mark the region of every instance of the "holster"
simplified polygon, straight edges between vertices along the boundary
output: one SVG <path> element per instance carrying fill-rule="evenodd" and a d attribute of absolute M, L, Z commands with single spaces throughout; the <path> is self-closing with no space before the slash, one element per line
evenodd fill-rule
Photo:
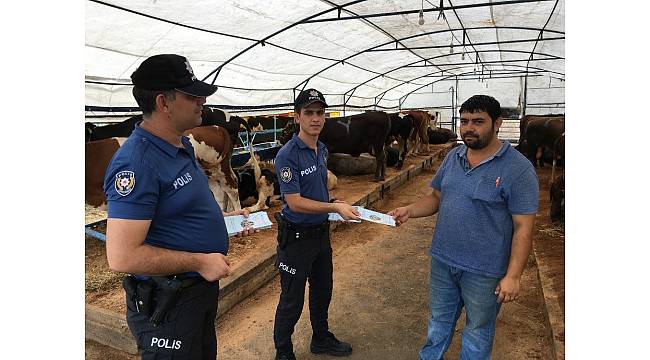
<path fill-rule="evenodd" d="M 283 250 L 287 246 L 288 242 L 287 222 L 284 218 L 280 212 L 275 212 L 273 215 L 276 220 L 278 227 L 278 232 L 277 239 L 279 248 Z"/>
<path fill-rule="evenodd" d="M 142 314 L 149 317 L 154 306 L 154 296 L 155 284 L 151 279 L 139 281 L 133 275 L 128 275 L 123 280 L 123 286 L 126 292 L 127 299 L 133 303 L 137 313 Z"/>
<path fill-rule="evenodd" d="M 181 293 L 183 286 L 183 280 L 174 277 L 170 279 L 166 277 L 152 277 L 151 280 L 157 285 L 156 294 L 156 304 L 152 314 L 149 319 L 153 326 L 158 326 L 170 309 L 174 307 Z"/>
<path fill-rule="evenodd" d="M 317 237 L 329 231 L 329 222 L 327 221 L 317 225 L 309 226 L 299 226 L 288 221 L 283 217 L 281 213 L 277 212 L 273 214 L 278 224 L 278 247 L 283 250 L 287 245 L 301 240 L 302 239 L 308 239 Z"/>

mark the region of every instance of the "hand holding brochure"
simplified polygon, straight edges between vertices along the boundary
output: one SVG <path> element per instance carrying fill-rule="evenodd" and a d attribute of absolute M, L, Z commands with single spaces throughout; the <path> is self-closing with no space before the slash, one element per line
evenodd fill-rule
<path fill-rule="evenodd" d="M 337 213 L 328 213 L 328 220 L 331 221 L 351 222 L 352 223 L 359 223 L 362 221 L 360 220 L 346 220 Z M 359 211 L 360 206 L 353 206 Z"/>
<path fill-rule="evenodd" d="M 272 223 L 269 219 L 267 213 L 263 211 L 262 211 L 249 214 L 248 218 L 246 218 L 242 215 L 226 216 L 224 217 L 229 237 L 243 231 L 245 227 L 250 227 L 254 229 L 267 229 L 272 227 Z"/>
<path fill-rule="evenodd" d="M 393 218 L 389 215 L 366 209 L 361 206 L 354 206 L 360 214 L 360 219 L 386 225 L 392 226 L 396 226 Z M 331 221 L 346 221 L 337 213 L 329 213 L 328 220 Z M 346 222 L 352 222 L 359 223 L 359 220 L 351 220 Z"/>
<path fill-rule="evenodd" d="M 358 207 L 361 219 L 369 221 L 376 223 L 387 225 L 395 227 L 396 226 L 394 218 L 392 216 L 382 213 L 360 207 Z"/>

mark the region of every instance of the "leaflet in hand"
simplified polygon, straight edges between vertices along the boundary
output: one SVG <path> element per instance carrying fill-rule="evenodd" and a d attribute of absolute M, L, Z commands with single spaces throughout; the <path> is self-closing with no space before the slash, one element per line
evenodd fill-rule
<path fill-rule="evenodd" d="M 357 208 L 360 214 L 360 218 L 364 220 L 370 221 L 376 223 L 392 226 L 396 226 L 394 218 L 392 216 L 382 213 L 360 207 Z"/>
<path fill-rule="evenodd" d="M 360 214 L 360 219 L 370 221 L 376 223 L 392 226 L 396 226 L 393 218 L 389 215 L 366 209 L 361 206 L 354 206 Z M 346 221 L 337 213 L 328 213 L 328 221 Z M 358 220 L 350 220 L 346 222 L 351 222 L 358 223 L 362 221 Z"/>
<path fill-rule="evenodd" d="M 224 217 L 229 237 L 243 231 L 245 227 L 250 227 L 254 229 L 268 229 L 272 227 L 272 223 L 269 219 L 267 213 L 263 211 L 252 213 L 245 219 L 242 215 L 226 216 Z"/>
<path fill-rule="evenodd" d="M 362 221 L 360 220 L 346 220 L 337 213 L 328 213 L 328 220 L 331 221 L 351 222 L 352 223 L 359 223 Z M 359 211 L 360 206 L 353 206 Z"/>

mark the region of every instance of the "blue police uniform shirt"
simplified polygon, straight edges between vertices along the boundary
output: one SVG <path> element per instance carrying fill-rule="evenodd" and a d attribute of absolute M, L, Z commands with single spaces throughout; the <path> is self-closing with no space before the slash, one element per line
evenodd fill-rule
<path fill-rule="evenodd" d="M 228 254 L 228 236 L 222 212 L 211 191 L 208 186 L 208 179 L 195 157 L 194 150 L 187 136 L 181 139 L 184 148 L 178 148 L 141 128 L 139 122 L 134 131 L 115 154 L 107 168 L 104 181 L 104 190 L 107 200 L 109 218 L 115 218 L 141 220 L 152 220 L 144 244 L 169 249 L 191 252 Z"/>
<path fill-rule="evenodd" d="M 505 141 L 495 154 L 471 169 L 467 158 L 467 147 L 463 144 L 449 152 L 430 184 L 432 188 L 441 192 L 441 199 L 430 251 L 431 256 L 453 267 L 490 277 L 501 278 L 506 274 L 510 256 L 513 231 L 512 214 L 535 214 L 538 208 L 539 184 L 537 176 L 531 162 Z"/>
<path fill-rule="evenodd" d="M 291 140 L 280 149 L 275 159 L 275 164 L 280 186 L 280 190 L 284 200 L 284 194 L 290 194 L 299 193 L 302 197 L 321 202 L 329 202 L 329 196 L 327 185 L 327 160 L 328 152 L 326 146 L 321 142 L 317 140 L 317 152 L 306 145 L 295 133 Z M 286 219 L 292 223 L 309 226 L 319 224 L 327 220 L 329 214 L 313 214 L 293 212 L 284 201 L 282 213 Z"/>

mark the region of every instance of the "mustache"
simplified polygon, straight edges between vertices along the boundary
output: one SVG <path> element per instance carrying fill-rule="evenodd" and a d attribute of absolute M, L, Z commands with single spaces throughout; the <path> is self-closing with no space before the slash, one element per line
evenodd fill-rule
<path fill-rule="evenodd" d="M 463 134 L 462 135 L 463 139 L 465 137 L 477 137 L 477 138 L 480 136 L 476 133 L 471 132 L 467 132 Z"/>

